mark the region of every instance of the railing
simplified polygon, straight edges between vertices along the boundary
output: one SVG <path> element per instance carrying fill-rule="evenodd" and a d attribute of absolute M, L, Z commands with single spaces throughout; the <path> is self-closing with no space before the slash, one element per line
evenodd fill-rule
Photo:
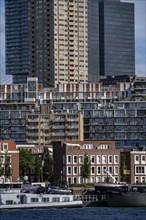
<path fill-rule="evenodd" d="M 97 195 L 74 195 L 73 198 L 74 196 L 74 200 L 82 200 L 84 202 L 91 202 L 102 201 L 106 201 L 106 195 L 102 195 L 101 198 L 101 200 L 99 200 Z"/>

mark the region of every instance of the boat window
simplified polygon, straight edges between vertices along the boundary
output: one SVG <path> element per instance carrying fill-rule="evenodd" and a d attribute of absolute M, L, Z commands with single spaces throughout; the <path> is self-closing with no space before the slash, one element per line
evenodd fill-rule
<path fill-rule="evenodd" d="M 38 198 L 31 198 L 31 202 L 33 203 L 34 202 L 38 202 Z"/>
<path fill-rule="evenodd" d="M 68 197 L 63 197 L 62 200 L 62 202 L 69 202 L 70 200 L 70 198 Z"/>
<path fill-rule="evenodd" d="M 52 200 L 52 202 L 60 202 L 60 198 L 58 197 L 53 197 Z"/>
<path fill-rule="evenodd" d="M 13 200 L 6 200 L 6 204 L 11 205 L 9 204 L 13 204 Z"/>
<path fill-rule="evenodd" d="M 49 202 L 49 198 L 42 198 L 42 202 Z"/>

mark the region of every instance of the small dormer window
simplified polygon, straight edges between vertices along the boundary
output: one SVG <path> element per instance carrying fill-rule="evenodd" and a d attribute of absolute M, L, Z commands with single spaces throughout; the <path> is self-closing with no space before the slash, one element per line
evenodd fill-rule
<path fill-rule="evenodd" d="M 8 144 L 7 143 L 3 143 L 2 148 L 1 150 L 5 152 L 5 154 L 8 150 Z"/>
<path fill-rule="evenodd" d="M 8 150 L 8 144 L 7 143 L 3 143 L 2 145 L 1 143 L 1 151 L 5 152 L 5 154 Z"/>

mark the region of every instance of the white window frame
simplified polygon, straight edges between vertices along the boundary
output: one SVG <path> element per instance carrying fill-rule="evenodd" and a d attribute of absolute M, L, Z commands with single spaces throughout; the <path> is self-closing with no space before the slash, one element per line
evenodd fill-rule
<path fill-rule="evenodd" d="M 67 166 L 67 175 L 72 175 L 72 166 Z M 69 172 L 69 167 L 70 169 L 71 172 Z"/>
<path fill-rule="evenodd" d="M 134 162 L 135 164 L 139 164 L 139 155 L 134 155 Z M 138 159 L 138 160 L 137 161 L 137 159 Z"/>
<path fill-rule="evenodd" d="M 110 174 L 113 174 L 113 167 L 112 166 L 108 166 L 108 171 Z M 110 171 L 112 171 L 110 172 Z M 111 169 L 111 170 L 110 170 Z"/>
<path fill-rule="evenodd" d="M 78 175 L 78 167 L 77 166 L 73 166 L 73 175 Z M 75 171 L 76 169 L 76 173 Z"/>
<path fill-rule="evenodd" d="M 119 155 L 114 155 L 114 164 L 118 164 L 119 162 Z M 116 160 L 116 158 L 117 158 L 117 159 Z"/>
<path fill-rule="evenodd" d="M 67 155 L 67 164 L 71 164 L 72 162 L 72 155 Z M 69 156 L 71 160 L 69 163 Z"/>
<path fill-rule="evenodd" d="M 101 166 L 97 166 L 97 171 L 97 175 L 101 175 L 102 173 L 102 171 Z M 98 171 L 99 171 L 101 172 L 98 173 Z M 99 169 L 99 170 L 98 170 L 98 169 Z"/>
<path fill-rule="evenodd" d="M 146 164 L 146 155 L 141 155 L 141 164 Z M 144 159 L 144 160 L 143 161 L 143 159 Z"/>
<path fill-rule="evenodd" d="M 107 155 L 102 155 L 102 164 L 107 164 Z"/>
<path fill-rule="evenodd" d="M 73 164 L 77 164 L 78 162 L 78 156 L 77 155 L 73 155 Z M 75 163 L 75 159 L 76 157 L 76 161 Z"/>
<path fill-rule="evenodd" d="M 83 155 L 79 155 L 79 164 L 83 164 L 84 162 L 84 156 Z"/>
<path fill-rule="evenodd" d="M 113 155 L 108 155 L 108 164 L 112 164 L 113 162 Z M 111 162 L 110 160 L 111 157 Z"/>
<path fill-rule="evenodd" d="M 95 166 L 91 166 L 91 170 L 91 175 L 95 175 L 95 170 Z M 94 172 L 92 172 L 93 171 L 94 169 Z M 93 167 L 93 170 L 92 169 Z"/>
<path fill-rule="evenodd" d="M 146 181 L 146 176 L 141 176 L 141 183 L 145 183 Z"/>
<path fill-rule="evenodd" d="M 101 164 L 101 155 L 97 155 L 97 164 Z"/>
<path fill-rule="evenodd" d="M 91 164 L 95 164 L 95 155 L 92 155 L 90 156 L 91 160 Z M 92 160 L 93 158 L 93 162 Z"/>
<path fill-rule="evenodd" d="M 107 166 L 102 166 L 102 175 L 107 175 L 107 173 L 103 171 L 106 170 L 107 170 Z"/>
<path fill-rule="evenodd" d="M 114 166 L 114 175 L 118 175 L 119 173 L 119 167 L 118 166 Z M 117 169 L 117 173 L 116 171 Z"/>

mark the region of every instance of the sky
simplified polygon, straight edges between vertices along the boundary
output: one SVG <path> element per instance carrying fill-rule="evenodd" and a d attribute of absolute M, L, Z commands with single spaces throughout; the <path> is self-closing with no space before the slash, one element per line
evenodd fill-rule
<path fill-rule="evenodd" d="M 123 2 L 127 2 L 134 3 L 135 5 L 135 65 L 136 72 L 135 70 L 136 75 L 141 76 L 146 76 L 146 0 L 120 0 Z M 0 58 L 5 56 L 5 39 L 4 30 L 5 32 L 4 23 L 4 0 L 0 0 Z M 1 64 L 0 66 L 1 68 L 0 73 L 2 72 L 2 68 L 4 68 Z M 1 58 L 0 62 L 2 60 Z"/>

